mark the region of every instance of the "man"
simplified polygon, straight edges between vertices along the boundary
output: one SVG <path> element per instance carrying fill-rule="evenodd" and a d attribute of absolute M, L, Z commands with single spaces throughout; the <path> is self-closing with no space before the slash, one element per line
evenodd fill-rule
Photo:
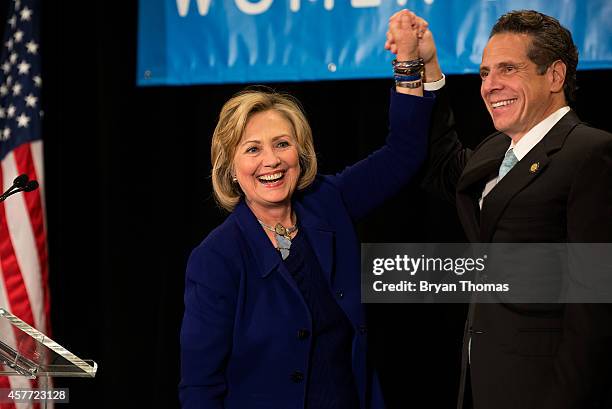
<path fill-rule="evenodd" d="M 474 150 L 464 148 L 457 138 L 453 116 L 443 89 L 438 92 L 438 107 L 433 119 L 430 146 L 430 160 L 424 184 L 455 204 L 468 239 L 473 242 L 528 243 L 574 242 L 579 243 L 612 242 L 612 134 L 584 125 L 569 107 L 575 87 L 578 53 L 570 33 L 553 18 L 534 11 L 516 11 L 503 15 L 495 24 L 483 53 L 480 70 L 482 98 L 498 132 L 488 137 Z M 474 409 L 523 409 L 602 408 L 612 385 L 612 317 L 610 304 L 471 304 L 464 339 L 463 365 L 458 408 L 469 406 L 464 404 L 471 391 Z M 426 66 L 426 81 L 444 80 L 438 65 L 432 35 L 426 30 L 419 47 Z M 389 33 L 387 47 L 393 51 L 396 39 Z"/>

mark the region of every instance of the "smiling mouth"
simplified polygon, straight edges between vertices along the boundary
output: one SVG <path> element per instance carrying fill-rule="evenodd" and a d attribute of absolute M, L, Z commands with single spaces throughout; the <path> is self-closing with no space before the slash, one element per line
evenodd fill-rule
<path fill-rule="evenodd" d="M 273 174 L 263 175 L 256 178 L 261 182 L 261 183 L 265 185 L 267 184 L 271 184 L 279 181 L 283 179 L 285 174 L 284 172 L 278 172 Z"/>
<path fill-rule="evenodd" d="M 515 98 L 511 99 L 503 100 L 491 103 L 491 107 L 494 109 L 507 106 L 512 104 L 518 99 Z"/>

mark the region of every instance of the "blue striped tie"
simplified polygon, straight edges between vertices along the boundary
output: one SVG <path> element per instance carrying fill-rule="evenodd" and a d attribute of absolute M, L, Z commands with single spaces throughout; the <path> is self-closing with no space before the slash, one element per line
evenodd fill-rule
<path fill-rule="evenodd" d="M 498 182 L 519 162 L 516 156 L 513 151 L 513 148 L 510 148 L 506 153 L 502 163 L 499 170 Z"/>

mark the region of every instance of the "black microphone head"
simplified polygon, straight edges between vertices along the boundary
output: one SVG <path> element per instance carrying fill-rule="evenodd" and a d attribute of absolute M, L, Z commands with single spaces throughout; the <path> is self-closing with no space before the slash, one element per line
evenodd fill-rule
<path fill-rule="evenodd" d="M 25 186 L 29 179 L 28 175 L 24 174 L 21 174 L 14 179 L 13 185 L 17 187 L 21 187 Z"/>
<path fill-rule="evenodd" d="M 38 182 L 35 180 L 30 180 L 25 186 L 23 189 L 23 191 L 28 192 L 30 192 L 37 189 L 39 186 Z"/>

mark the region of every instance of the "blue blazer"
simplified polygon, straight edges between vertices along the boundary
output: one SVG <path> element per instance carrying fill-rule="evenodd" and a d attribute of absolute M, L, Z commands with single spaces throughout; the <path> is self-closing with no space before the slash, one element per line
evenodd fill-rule
<path fill-rule="evenodd" d="M 279 255 L 247 205 L 242 200 L 224 223 L 217 228 L 192 252 L 187 266 L 185 296 L 185 310 L 181 333 L 181 369 L 180 398 L 183 409 L 304 409 L 311 338 L 302 336 L 304 328 L 312 333 L 310 313 L 296 284 L 284 266 Z M 360 301 L 360 245 L 354 227 L 355 222 L 398 192 L 418 170 L 425 159 L 429 120 L 434 98 L 428 94 L 424 99 L 392 92 L 390 110 L 390 131 L 384 147 L 335 176 L 318 176 L 310 187 L 294 195 L 292 201 L 300 226 L 300 233 L 305 235 L 317 258 L 339 305 L 346 314 L 354 329 L 352 352 L 353 371 L 360 398 L 360 409 L 377 409 L 385 407 L 375 374 L 366 361 L 367 334 L 363 307 Z"/>

